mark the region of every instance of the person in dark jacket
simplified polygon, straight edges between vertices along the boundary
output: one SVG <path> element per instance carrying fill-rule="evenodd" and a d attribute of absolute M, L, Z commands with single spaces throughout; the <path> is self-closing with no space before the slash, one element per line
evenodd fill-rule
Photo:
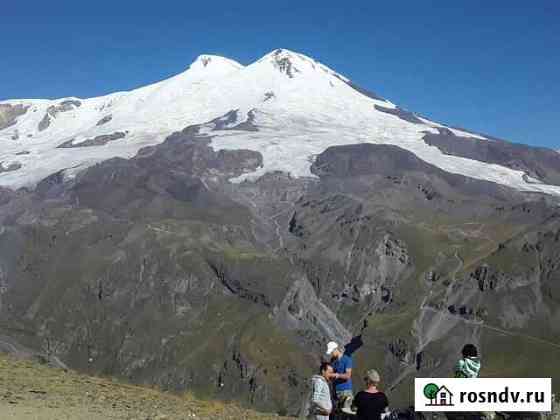
<path fill-rule="evenodd" d="M 361 420 L 381 420 L 381 415 L 386 412 L 387 412 L 389 403 L 385 394 L 378 389 L 380 381 L 380 375 L 376 370 L 372 369 L 366 373 L 366 375 L 364 379 L 366 386 L 365 390 L 358 392 L 352 402 L 352 410 L 356 412 L 356 419 Z"/>

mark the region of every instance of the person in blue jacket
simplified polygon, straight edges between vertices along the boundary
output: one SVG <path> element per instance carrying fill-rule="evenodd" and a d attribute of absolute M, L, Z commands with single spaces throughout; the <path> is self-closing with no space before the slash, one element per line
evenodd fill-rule
<path fill-rule="evenodd" d="M 349 402 L 353 399 L 352 384 L 352 357 L 341 347 L 336 342 L 332 341 L 327 344 L 326 356 L 331 359 L 331 364 L 333 368 L 333 373 L 330 374 L 330 378 L 333 383 L 336 406 L 340 409 L 347 401 Z"/>

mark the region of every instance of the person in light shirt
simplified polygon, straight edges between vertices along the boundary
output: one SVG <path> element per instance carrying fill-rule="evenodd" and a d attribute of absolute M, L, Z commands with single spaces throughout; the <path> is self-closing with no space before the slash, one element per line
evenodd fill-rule
<path fill-rule="evenodd" d="M 311 399 L 310 414 L 308 419 L 313 420 L 328 420 L 333 408 L 330 387 L 329 379 L 333 372 L 333 368 L 329 363 L 323 362 L 320 367 L 319 374 L 312 376 L 311 385 L 312 390 L 311 395 Z"/>
<path fill-rule="evenodd" d="M 455 366 L 454 371 L 456 378 L 478 378 L 480 371 L 481 367 L 481 363 L 478 355 L 478 351 L 476 346 L 472 344 L 466 344 L 462 350 L 462 357 Z"/>

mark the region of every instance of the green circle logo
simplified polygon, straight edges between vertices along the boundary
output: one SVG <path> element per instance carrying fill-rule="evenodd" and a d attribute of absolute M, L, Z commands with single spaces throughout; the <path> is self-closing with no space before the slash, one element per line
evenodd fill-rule
<path fill-rule="evenodd" d="M 439 390 L 439 386 L 433 383 L 430 383 L 424 386 L 423 392 L 426 398 L 430 399 L 431 400 L 435 398 Z"/>

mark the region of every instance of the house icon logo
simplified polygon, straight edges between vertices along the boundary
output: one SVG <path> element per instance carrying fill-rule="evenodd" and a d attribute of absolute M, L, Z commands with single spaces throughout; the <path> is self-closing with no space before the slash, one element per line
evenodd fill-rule
<path fill-rule="evenodd" d="M 424 387 L 423 392 L 424 396 L 430 401 L 426 406 L 444 407 L 448 407 L 453 406 L 453 394 L 445 385 L 439 386 L 434 383 L 429 383 Z"/>

